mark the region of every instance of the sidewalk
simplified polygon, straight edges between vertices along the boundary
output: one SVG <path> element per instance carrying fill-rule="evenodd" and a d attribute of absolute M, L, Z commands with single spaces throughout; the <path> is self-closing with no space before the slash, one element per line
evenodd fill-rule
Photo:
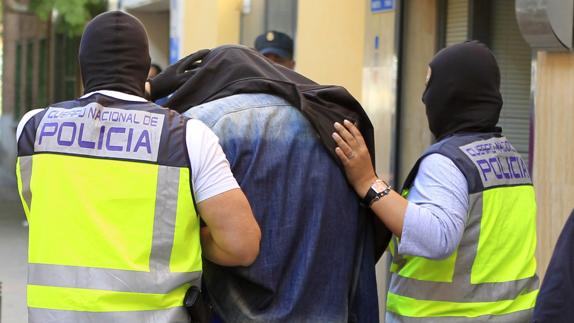
<path fill-rule="evenodd" d="M 0 281 L 2 284 L 1 314 L 0 323 L 22 323 L 27 322 L 26 295 L 27 251 L 27 228 L 22 225 L 24 217 L 16 187 L 16 182 L 13 176 L 0 167 Z"/>

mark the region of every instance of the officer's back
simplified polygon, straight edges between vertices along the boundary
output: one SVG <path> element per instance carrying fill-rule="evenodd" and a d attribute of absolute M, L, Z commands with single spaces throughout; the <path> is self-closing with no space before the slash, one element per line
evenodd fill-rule
<path fill-rule="evenodd" d="M 245 196 L 238 187 L 215 135 L 202 122 L 187 119 L 175 112 L 158 106 L 142 98 L 150 62 L 145 28 L 136 18 L 121 12 L 109 12 L 96 17 L 86 28 L 80 46 L 80 64 L 86 94 L 79 99 L 53 104 L 49 108 L 34 110 L 26 114 L 18 126 L 18 149 L 17 176 L 23 205 L 30 224 L 28 286 L 29 322 L 188 322 L 190 318 L 183 301 L 200 289 L 203 256 L 220 265 L 245 266 L 254 261 L 259 249 L 260 232 Z M 200 229 L 198 214 L 208 226 Z"/>

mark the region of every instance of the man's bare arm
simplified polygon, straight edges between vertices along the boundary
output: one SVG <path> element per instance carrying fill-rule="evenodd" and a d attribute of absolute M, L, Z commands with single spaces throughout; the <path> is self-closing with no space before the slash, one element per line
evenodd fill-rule
<path fill-rule="evenodd" d="M 233 189 L 214 196 L 198 203 L 198 211 L 207 226 L 202 229 L 201 235 L 202 247 L 205 257 L 214 263 L 225 266 L 247 266 L 254 262 L 259 252 L 259 247 L 261 236 L 261 231 L 254 217 L 248 201 L 243 192 L 239 189 Z"/>

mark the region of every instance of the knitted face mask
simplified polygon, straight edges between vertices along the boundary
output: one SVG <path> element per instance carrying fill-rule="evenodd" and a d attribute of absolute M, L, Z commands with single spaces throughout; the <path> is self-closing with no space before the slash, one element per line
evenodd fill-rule
<path fill-rule="evenodd" d="M 138 19 L 128 14 L 118 11 L 111 11 L 99 15 L 89 22 L 83 33 L 79 50 L 79 59 L 85 94 L 97 90 L 114 90 L 144 97 L 144 87 L 150 65 L 150 60 L 147 35 L 144 27 Z"/>
<path fill-rule="evenodd" d="M 430 72 L 426 88 L 422 98 L 425 105 L 430 130 L 438 140 L 457 132 L 486 132 L 501 131 L 496 128 L 502 104 L 502 98 L 499 90 L 500 82 L 500 74 L 497 63 L 493 55 L 485 45 L 476 41 L 471 41 L 451 46 L 444 49 L 437 54 L 430 63 Z"/>

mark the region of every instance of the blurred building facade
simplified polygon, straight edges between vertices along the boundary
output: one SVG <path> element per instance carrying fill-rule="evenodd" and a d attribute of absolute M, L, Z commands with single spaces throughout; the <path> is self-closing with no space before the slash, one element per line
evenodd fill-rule
<path fill-rule="evenodd" d="M 110 0 L 107 8 L 125 10 L 141 19 L 149 32 L 151 60 L 163 67 L 196 50 L 231 43 L 252 46 L 256 36 L 268 30 L 277 30 L 289 34 L 295 41 L 296 70 L 319 83 L 343 85 L 361 102 L 369 114 L 375 127 L 378 173 L 391 179 L 398 187 L 416 160 L 433 139 L 429 131 L 421 98 L 424 88 L 427 65 L 435 53 L 446 46 L 469 39 L 479 39 L 492 49 L 500 65 L 504 105 L 500 123 L 505 133 L 527 161 L 532 171 L 538 201 L 539 273 L 544 273 L 560 229 L 574 206 L 574 147 L 569 141 L 574 135 L 570 122 L 574 117 L 574 53 L 566 48 L 540 48 L 525 40 L 525 31 L 517 19 L 517 12 L 524 9 L 525 4 L 537 5 L 553 2 L 570 21 L 574 20 L 571 0 L 558 1 L 496 0 L 335 0 Z M 62 98 L 78 89 L 76 64 L 71 48 L 77 39 L 61 39 L 45 24 L 30 16 L 4 11 L 4 63 L 3 105 L 0 120 L 0 161 L 5 166 L 14 161 L 13 133 L 18 119 L 28 109 Z M 384 265 L 380 265 L 380 294 L 384 295 Z"/>
<path fill-rule="evenodd" d="M 29 7 L 29 1 L 3 0 L 3 11 L 2 15 L 3 25 L 3 46 L 2 53 L 3 61 L 8 63 L 2 65 L 2 102 L 0 118 L 0 167 L 13 173 L 16 152 L 15 131 L 18 121 L 28 110 L 44 107 L 51 102 L 68 100 L 78 96 L 81 92 L 81 81 L 77 61 L 80 36 L 70 34 L 59 22 L 57 11 L 53 11 L 53 15 L 44 21 L 38 18 Z M 105 1 L 100 1 L 100 5 L 94 5 L 92 15 L 105 10 Z"/>

